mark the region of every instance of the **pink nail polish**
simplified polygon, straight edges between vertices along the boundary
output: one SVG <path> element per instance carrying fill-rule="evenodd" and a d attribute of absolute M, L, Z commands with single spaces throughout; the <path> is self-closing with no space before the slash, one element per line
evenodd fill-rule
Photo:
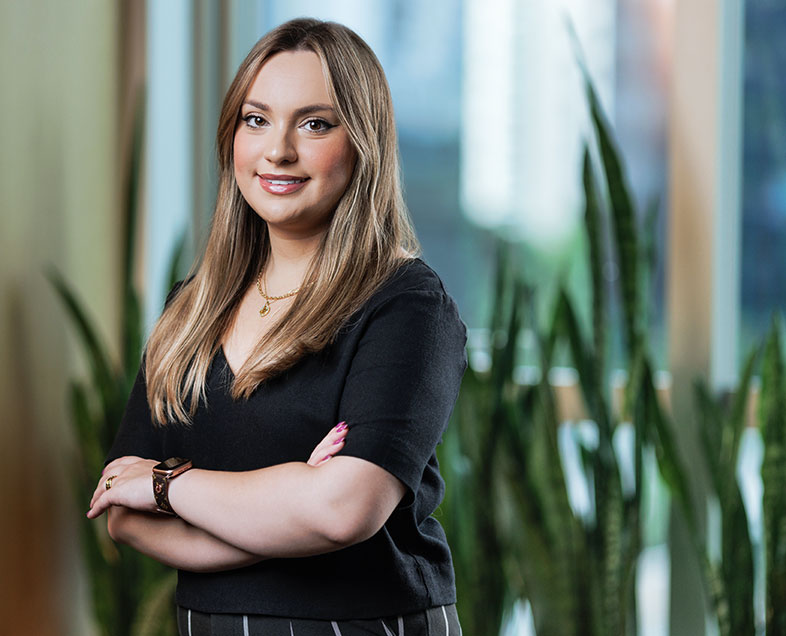
<path fill-rule="evenodd" d="M 336 431 L 342 431 L 347 428 L 347 427 L 346 423 L 342 421 L 342 422 L 337 425 L 336 427 Z"/>
<path fill-rule="evenodd" d="M 337 445 L 342 443 L 345 440 L 342 438 L 333 442 L 333 445 Z"/>
<path fill-rule="evenodd" d="M 331 458 L 331 455 L 328 455 L 324 457 L 322 461 L 323 461 L 327 460 Z"/>

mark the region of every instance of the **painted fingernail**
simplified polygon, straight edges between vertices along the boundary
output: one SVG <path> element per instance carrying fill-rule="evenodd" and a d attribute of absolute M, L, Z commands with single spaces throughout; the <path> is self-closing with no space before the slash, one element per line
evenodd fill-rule
<path fill-rule="evenodd" d="M 340 439 L 338 439 L 333 442 L 333 445 L 337 445 L 343 443 L 344 441 L 344 439 L 342 438 Z"/>
<path fill-rule="evenodd" d="M 328 455 L 324 457 L 322 461 L 325 461 L 331 458 L 332 456 L 330 455 Z"/>
<path fill-rule="evenodd" d="M 347 426 L 345 422 L 343 421 L 336 426 L 336 431 L 342 431 L 347 428 Z"/>

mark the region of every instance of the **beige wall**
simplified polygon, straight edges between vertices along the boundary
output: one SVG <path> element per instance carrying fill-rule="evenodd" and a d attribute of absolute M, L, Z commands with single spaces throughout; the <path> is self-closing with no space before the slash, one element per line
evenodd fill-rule
<path fill-rule="evenodd" d="M 66 468 L 74 456 L 66 399 L 67 379 L 80 372 L 80 363 L 66 318 L 43 274 L 47 266 L 54 265 L 68 277 L 93 311 L 109 343 L 117 341 L 119 286 L 118 133 L 117 103 L 117 4 L 102 0 L 0 2 L 0 252 L 0 403 L 5 420 L 0 428 L 0 471 L 2 520 L 0 524 L 0 613 L 10 634 L 40 634 L 89 633 L 80 625 L 84 604 L 79 572 L 77 529 L 89 502 L 74 502 Z"/>

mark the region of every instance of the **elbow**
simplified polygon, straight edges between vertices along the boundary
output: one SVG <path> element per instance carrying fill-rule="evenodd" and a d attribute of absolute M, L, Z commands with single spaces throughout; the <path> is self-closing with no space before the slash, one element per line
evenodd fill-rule
<path fill-rule="evenodd" d="M 117 506 L 110 506 L 107 511 L 107 527 L 108 533 L 112 540 L 119 544 L 123 544 L 127 543 L 127 539 L 125 531 L 125 523 L 127 516 L 124 508 Z"/>
<path fill-rule="evenodd" d="M 344 548 L 364 541 L 370 538 L 378 532 L 384 524 L 385 519 L 377 519 L 377 515 L 371 512 L 362 510 L 355 510 L 349 511 L 336 506 L 326 517 L 329 521 L 323 525 L 323 532 L 327 540 L 338 549 Z"/>

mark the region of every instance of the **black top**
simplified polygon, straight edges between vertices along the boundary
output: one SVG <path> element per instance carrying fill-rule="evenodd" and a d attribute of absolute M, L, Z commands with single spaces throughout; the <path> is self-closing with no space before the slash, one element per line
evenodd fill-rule
<path fill-rule="evenodd" d="M 441 502 L 445 490 L 434 451 L 448 423 L 466 365 L 464 325 L 437 275 L 418 258 L 402 266 L 341 329 L 334 342 L 319 353 L 306 356 L 284 373 L 263 383 L 248 400 L 233 401 L 228 388 L 233 375 L 221 349 L 215 356 L 207 377 L 207 406 L 201 404 L 190 427 L 174 423 L 154 428 L 146 398 L 145 379 L 140 370 L 107 462 L 126 454 L 161 460 L 174 456 L 192 459 L 195 467 L 212 470 L 245 471 L 293 461 L 307 461 L 316 444 L 338 423 L 345 420 L 349 427 L 344 448 L 338 454 L 362 458 L 385 468 L 407 486 L 407 494 L 378 533 L 364 542 L 327 554 L 309 557 L 269 559 L 243 568 L 214 573 L 179 572 L 176 600 L 179 605 L 203 612 L 257 614 L 336 620 L 391 616 L 455 602 L 455 583 L 450 553 L 442 527 L 431 515 Z"/>

